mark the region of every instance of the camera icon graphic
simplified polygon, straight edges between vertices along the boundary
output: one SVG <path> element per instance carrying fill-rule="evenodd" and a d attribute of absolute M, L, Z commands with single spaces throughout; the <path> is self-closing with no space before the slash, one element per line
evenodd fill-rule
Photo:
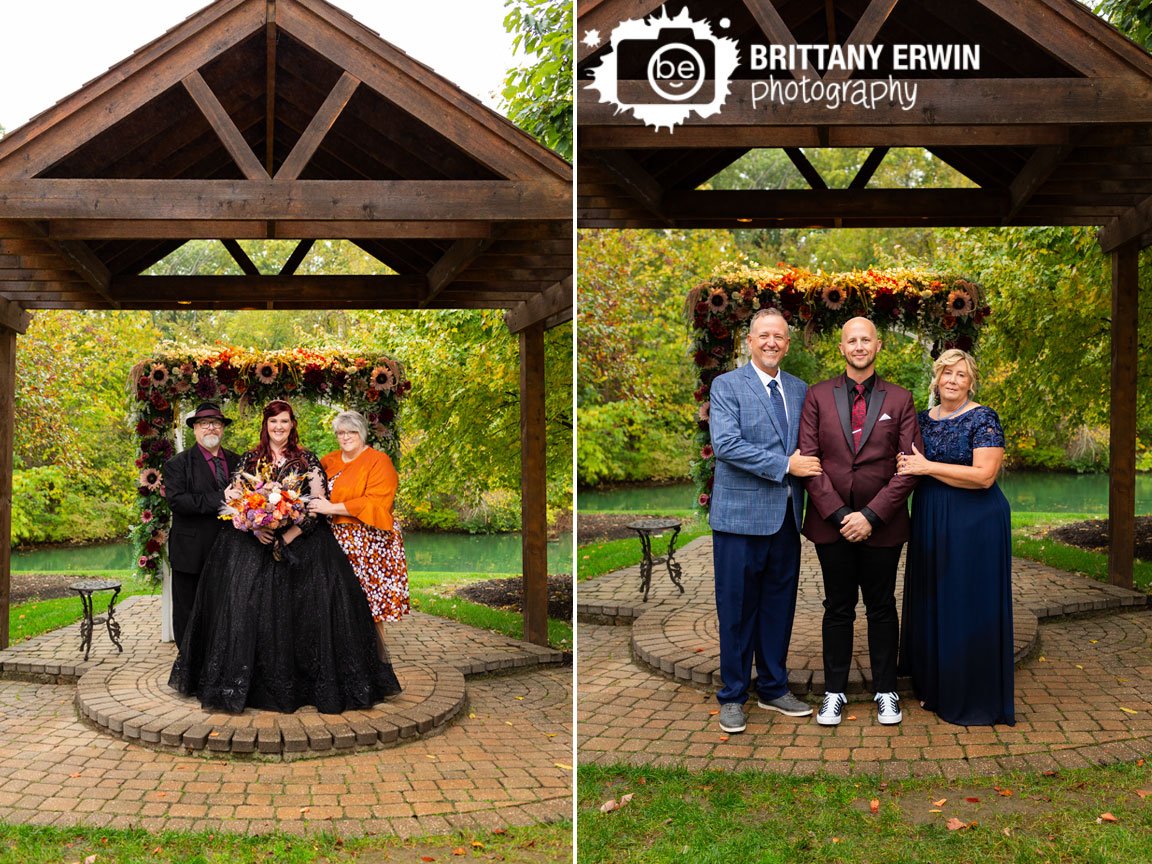
<path fill-rule="evenodd" d="M 662 9 L 659 16 L 622 22 L 613 31 L 611 38 L 612 50 L 606 54 L 600 66 L 593 70 L 593 80 L 589 87 L 600 92 L 600 101 L 615 103 L 620 110 L 630 110 L 638 118 L 658 129 L 665 127 L 671 130 L 694 114 L 705 117 L 718 113 L 728 94 L 730 76 L 739 63 L 736 40 L 714 35 L 709 24 L 692 20 L 686 7 L 673 19 Z"/>

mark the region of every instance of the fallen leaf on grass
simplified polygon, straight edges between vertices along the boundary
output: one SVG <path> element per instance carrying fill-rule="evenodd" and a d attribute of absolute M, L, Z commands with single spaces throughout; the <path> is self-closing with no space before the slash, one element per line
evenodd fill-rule
<path fill-rule="evenodd" d="M 831 837 L 831 842 L 835 844 L 840 843 L 841 841 L 839 837 Z"/>
<path fill-rule="evenodd" d="M 1053 770 L 1047 770 L 1043 772 L 1042 771 L 1042 775 L 1046 777 L 1053 777 L 1057 776 L 1057 772 Z"/>
<path fill-rule="evenodd" d="M 874 814 L 878 812 L 880 803 L 878 799 L 872 799 L 870 802 L 870 812 Z"/>
<path fill-rule="evenodd" d="M 432 862 L 436 860 L 433 856 L 429 856 L 425 855 L 426 856 L 421 856 L 421 861 L 428 862 Z"/>
<path fill-rule="evenodd" d="M 969 803 L 979 803 L 980 800 L 979 797 L 970 797 L 965 797 L 965 801 Z"/>
<path fill-rule="evenodd" d="M 928 811 L 928 812 L 933 813 L 941 813 L 944 811 L 941 809 L 937 808 L 933 808 Z"/>
<path fill-rule="evenodd" d="M 942 807 L 947 802 L 948 798 L 943 798 L 932 802 L 933 806 L 938 807 Z"/>
<path fill-rule="evenodd" d="M 632 799 L 634 793 L 628 793 L 620 798 L 620 800 L 610 799 L 602 804 L 599 809 L 601 813 L 606 814 L 610 813 L 623 807 L 629 803 Z"/>
<path fill-rule="evenodd" d="M 1007 837 L 1012 837 L 1011 828 L 1006 826 L 1002 830 L 1002 834 Z"/>
<path fill-rule="evenodd" d="M 471 844 L 474 849 L 483 849 L 485 848 L 483 843 L 477 840 L 473 840 Z"/>
<path fill-rule="evenodd" d="M 1152 791 L 1142 789 L 1138 789 L 1133 791 L 1142 799 L 1146 798 L 1147 796 L 1152 795 Z"/>
<path fill-rule="evenodd" d="M 951 817 L 946 824 L 946 828 L 951 831 L 965 829 L 969 827 L 968 823 L 966 823 L 955 817 Z"/>
<path fill-rule="evenodd" d="M 1138 759 L 1136 763 L 1137 767 L 1141 767 L 1145 764 L 1145 760 L 1143 758 L 1139 759 Z"/>
<path fill-rule="evenodd" d="M 452 856 L 463 856 L 466 854 L 466 850 L 462 847 L 457 847 L 452 850 Z"/>
<path fill-rule="evenodd" d="M 97 859 L 97 855 L 93 854 L 84 859 L 84 864 L 94 864 Z"/>
<path fill-rule="evenodd" d="M 1117 823 L 1119 820 L 1114 815 L 1109 812 L 1107 812 L 1100 815 L 1097 819 L 1097 823 Z"/>
<path fill-rule="evenodd" d="M 1011 789 L 1003 789 L 999 787 L 993 787 L 1000 797 L 1010 797 L 1014 794 Z"/>
<path fill-rule="evenodd" d="M 498 835 L 503 835 L 507 834 L 507 829 L 503 828 L 494 828 L 491 833 Z"/>

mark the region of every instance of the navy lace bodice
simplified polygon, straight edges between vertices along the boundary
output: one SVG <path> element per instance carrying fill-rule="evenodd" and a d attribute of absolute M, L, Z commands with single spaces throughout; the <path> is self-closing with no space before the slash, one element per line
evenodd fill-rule
<path fill-rule="evenodd" d="M 925 447 L 925 457 L 932 461 L 968 466 L 972 465 L 972 451 L 978 447 L 1005 447 L 1004 433 L 998 416 L 993 409 L 982 405 L 963 413 L 937 421 L 930 418 L 928 411 L 919 412 L 918 419 Z"/>

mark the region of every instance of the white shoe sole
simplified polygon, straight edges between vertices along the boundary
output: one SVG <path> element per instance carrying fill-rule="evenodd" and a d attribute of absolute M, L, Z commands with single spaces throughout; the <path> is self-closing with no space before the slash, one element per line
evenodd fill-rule
<path fill-rule="evenodd" d="M 765 710 L 775 711 L 786 716 L 797 717 L 811 716 L 813 708 L 809 707 L 805 710 L 801 711 L 793 711 L 785 710 L 773 705 L 758 701 L 758 707 Z"/>
<path fill-rule="evenodd" d="M 826 718 L 818 714 L 817 719 L 818 724 L 824 726 L 835 726 L 840 724 L 842 719 L 842 715 L 837 715 L 830 718 Z"/>
<path fill-rule="evenodd" d="M 720 727 L 723 732 L 731 734 L 737 734 L 746 730 L 746 723 L 737 727 L 729 727 L 721 723 Z"/>
<path fill-rule="evenodd" d="M 897 714 L 894 719 L 882 719 L 878 717 L 878 722 L 882 725 L 899 725 L 902 721 L 902 712 Z"/>

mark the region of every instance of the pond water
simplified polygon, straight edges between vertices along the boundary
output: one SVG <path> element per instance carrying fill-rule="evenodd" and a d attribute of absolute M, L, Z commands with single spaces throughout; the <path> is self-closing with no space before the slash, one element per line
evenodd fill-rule
<path fill-rule="evenodd" d="M 1003 475 L 998 481 L 1014 511 L 1073 512 L 1106 516 L 1108 507 L 1108 475 L 1084 475 L 1031 472 L 1010 472 Z M 668 486 L 623 488 L 606 491 L 582 490 L 578 492 L 578 510 L 584 512 L 609 511 L 636 511 L 655 512 L 690 509 L 695 506 L 696 492 L 693 484 L 677 484 Z M 1136 481 L 1136 510 L 1138 514 L 1152 513 L 1152 475 L 1138 475 Z"/>
<path fill-rule="evenodd" d="M 519 573 L 521 568 L 521 538 L 518 534 L 475 535 L 410 532 L 404 536 L 409 568 L 413 571 L 430 571 L 496 573 Z M 75 570 L 127 570 L 133 566 L 131 548 L 127 542 L 84 546 L 14 551 L 12 557 L 12 571 L 64 572 Z M 569 532 L 560 535 L 558 540 L 547 543 L 549 573 L 572 573 L 572 536 Z"/>

